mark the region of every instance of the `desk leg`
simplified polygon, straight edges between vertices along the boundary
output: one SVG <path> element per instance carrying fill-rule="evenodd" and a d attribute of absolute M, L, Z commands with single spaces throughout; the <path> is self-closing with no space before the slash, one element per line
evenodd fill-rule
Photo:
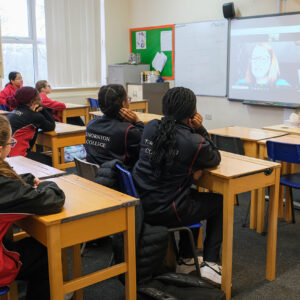
<path fill-rule="evenodd" d="M 268 218 L 268 224 L 267 247 L 266 270 L 266 279 L 270 281 L 275 280 L 276 258 L 277 233 L 278 211 L 279 192 L 280 172 L 280 168 L 276 168 L 275 171 L 276 172 L 275 177 L 275 185 L 270 187 L 269 205 Z"/>
<path fill-rule="evenodd" d="M 48 261 L 49 272 L 50 292 L 50 300 L 63 300 L 64 297 L 63 280 L 62 257 L 61 254 L 62 249 L 61 248 L 60 231 L 59 224 L 58 224 L 47 227 L 47 239 Z"/>
<path fill-rule="evenodd" d="M 258 194 L 258 190 L 252 190 L 251 193 L 251 198 L 250 215 L 250 229 L 255 229 L 257 224 L 256 225 L 257 217 L 257 204 Z"/>
<path fill-rule="evenodd" d="M 232 262 L 233 240 L 233 233 L 234 211 L 234 195 L 231 188 L 230 182 L 224 191 L 223 196 L 223 234 L 222 257 L 222 282 L 221 289 L 225 292 L 227 300 L 231 298 L 231 293 L 232 271 Z"/>
<path fill-rule="evenodd" d="M 135 207 L 133 206 L 127 208 L 127 229 L 124 233 L 124 257 L 127 264 L 128 271 L 125 274 L 125 286 L 126 300 L 136 300 L 137 295 L 136 294 L 136 272 L 135 237 Z"/>
<path fill-rule="evenodd" d="M 51 143 L 52 151 L 52 166 L 55 168 L 60 169 L 59 164 L 59 150 L 57 146 L 57 139 L 56 137 L 52 137 Z"/>
<path fill-rule="evenodd" d="M 85 125 L 86 127 L 89 121 L 90 121 L 89 108 L 86 108 L 85 117 Z"/>
<path fill-rule="evenodd" d="M 66 110 L 63 110 L 62 113 L 62 121 L 63 123 L 67 123 L 67 114 Z"/>
<path fill-rule="evenodd" d="M 74 245 L 72 248 L 72 252 L 73 264 L 72 262 L 73 268 L 73 278 L 77 278 L 82 276 L 82 270 L 81 251 L 81 244 L 77 244 L 79 245 Z M 83 290 L 81 289 L 82 290 L 77 290 L 75 294 L 74 300 L 82 300 L 83 298 Z"/>

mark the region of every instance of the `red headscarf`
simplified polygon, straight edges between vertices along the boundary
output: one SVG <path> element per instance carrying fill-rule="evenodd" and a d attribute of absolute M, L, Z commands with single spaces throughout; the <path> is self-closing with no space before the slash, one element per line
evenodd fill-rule
<path fill-rule="evenodd" d="M 30 103 L 32 99 L 33 99 L 39 94 L 38 90 L 32 87 L 24 86 L 26 87 L 22 87 L 16 91 L 15 95 L 6 99 L 6 106 L 7 106 L 12 110 L 21 105 L 26 105 Z"/>

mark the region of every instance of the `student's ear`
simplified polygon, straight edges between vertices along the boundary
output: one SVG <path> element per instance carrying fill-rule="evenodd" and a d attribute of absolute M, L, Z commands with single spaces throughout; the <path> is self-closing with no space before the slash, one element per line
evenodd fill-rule
<path fill-rule="evenodd" d="M 122 101 L 122 107 L 125 108 L 129 108 L 129 105 L 127 100 L 128 99 Z"/>

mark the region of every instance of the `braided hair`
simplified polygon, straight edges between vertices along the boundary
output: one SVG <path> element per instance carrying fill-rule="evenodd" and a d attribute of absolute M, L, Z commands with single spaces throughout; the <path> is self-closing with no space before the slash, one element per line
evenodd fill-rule
<path fill-rule="evenodd" d="M 155 175 L 158 177 L 167 172 L 172 165 L 177 152 L 176 137 L 176 122 L 179 122 L 194 115 L 196 108 L 196 95 L 189 89 L 181 87 L 176 87 L 167 91 L 163 98 L 163 112 L 164 116 L 161 121 L 157 131 L 154 136 L 151 160 L 151 164 L 154 170 Z"/>
<path fill-rule="evenodd" d="M 98 100 L 99 106 L 102 112 L 106 115 L 113 118 L 117 117 L 121 108 L 122 108 L 122 102 L 126 100 L 127 98 L 127 94 L 123 86 L 118 84 L 110 84 L 101 87 L 98 94 Z"/>
<path fill-rule="evenodd" d="M 5 116 L 0 116 L 0 146 L 5 147 L 9 140 L 10 135 L 11 131 L 10 125 L 8 121 Z M 15 179 L 17 179 L 21 181 L 25 184 L 25 183 L 21 177 L 17 174 L 7 162 L 0 157 L 0 175 L 10 178 Z"/>

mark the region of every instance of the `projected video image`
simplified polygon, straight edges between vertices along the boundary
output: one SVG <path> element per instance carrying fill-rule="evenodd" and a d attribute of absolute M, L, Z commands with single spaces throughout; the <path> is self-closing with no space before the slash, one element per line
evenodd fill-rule
<path fill-rule="evenodd" d="M 276 22 L 270 18 L 265 18 L 244 20 L 246 24 L 238 28 L 239 24 L 234 24 L 231 33 L 230 62 L 229 97 L 233 99 L 264 101 L 291 103 L 300 103 L 300 25 L 289 24 L 277 26 Z"/>

